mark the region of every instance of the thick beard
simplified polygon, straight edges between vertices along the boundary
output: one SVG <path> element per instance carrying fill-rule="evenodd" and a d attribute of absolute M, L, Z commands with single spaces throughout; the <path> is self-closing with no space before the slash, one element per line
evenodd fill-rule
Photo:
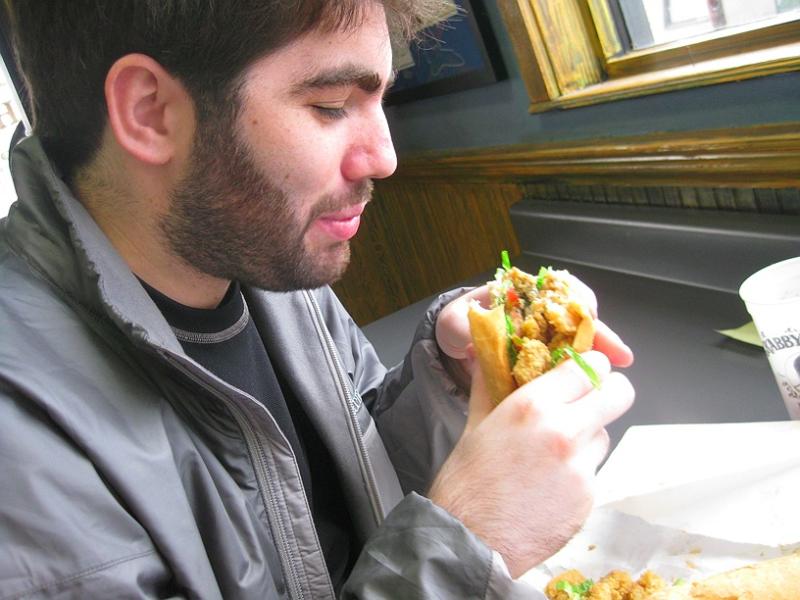
<path fill-rule="evenodd" d="M 312 208 L 306 222 L 301 223 L 288 194 L 268 178 L 253 162 L 252 152 L 236 133 L 235 124 L 217 123 L 199 126 L 186 176 L 172 192 L 169 212 L 161 220 L 161 229 L 172 252 L 193 268 L 205 274 L 268 290 L 281 291 L 316 288 L 337 281 L 346 270 L 350 256 L 349 242 L 341 242 L 310 252 L 304 244 L 305 234 L 319 216 L 370 200 L 373 182 L 365 180 L 345 198 L 321 197 Z"/>

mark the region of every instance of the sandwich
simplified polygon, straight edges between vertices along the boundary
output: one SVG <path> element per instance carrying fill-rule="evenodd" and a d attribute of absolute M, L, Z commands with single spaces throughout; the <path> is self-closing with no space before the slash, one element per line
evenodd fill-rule
<path fill-rule="evenodd" d="M 608 598 L 622 600 L 800 600 L 800 552 L 780 557 L 763 561 L 711 576 L 701 580 L 690 582 L 683 580 L 668 582 L 650 571 L 645 571 L 635 582 L 626 571 L 613 571 L 596 582 L 586 578 L 577 570 L 566 571 L 551 580 L 544 591 L 549 600 L 598 600 Z"/>
<path fill-rule="evenodd" d="M 474 301 L 468 312 L 470 331 L 478 362 L 484 376 L 491 399 L 497 404 L 517 388 L 551 369 L 565 359 L 574 359 L 587 374 L 595 386 L 599 386 L 597 375 L 579 354 L 592 348 L 595 332 L 595 322 L 590 308 L 574 288 L 568 271 L 542 267 L 536 276 L 511 266 L 507 251 L 503 251 L 501 258 L 502 266 L 497 269 L 494 280 L 488 283 L 492 306 L 487 310 Z"/>

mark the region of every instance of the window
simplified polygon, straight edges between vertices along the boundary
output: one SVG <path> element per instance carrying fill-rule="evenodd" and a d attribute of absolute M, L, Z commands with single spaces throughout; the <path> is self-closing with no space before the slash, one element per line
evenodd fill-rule
<path fill-rule="evenodd" d="M 9 149 L 12 137 L 20 121 L 25 122 L 27 128 L 27 121 L 15 88 L 12 82 L 4 63 L 0 59 L 0 219 L 6 215 L 11 205 L 16 199 L 16 192 L 11 177 L 9 165 Z"/>
<path fill-rule="evenodd" d="M 630 46 L 635 49 L 640 49 L 704 35 L 723 29 L 753 24 L 762 27 L 782 21 L 784 15 L 791 19 L 800 18 L 800 0 L 617 0 L 623 23 L 630 37 Z"/>
<path fill-rule="evenodd" d="M 20 122 L 24 122 L 26 131 L 30 131 L 30 126 L 20 98 L 21 91 L 23 87 L 14 60 L 10 44 L 9 27 L 7 10 L 3 6 L 0 10 L 0 218 L 5 217 L 11 205 L 16 199 L 16 191 L 11 177 L 9 163 L 10 145 L 14 134 Z"/>
<path fill-rule="evenodd" d="M 800 0 L 508 0 L 499 3 L 518 57 L 531 100 L 531 112 L 585 105 L 598 102 L 783 72 L 800 68 Z"/>

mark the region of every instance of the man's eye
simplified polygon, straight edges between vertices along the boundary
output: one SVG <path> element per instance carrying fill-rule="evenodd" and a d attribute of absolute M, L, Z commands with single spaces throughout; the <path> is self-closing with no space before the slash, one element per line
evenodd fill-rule
<path fill-rule="evenodd" d="M 345 117 L 347 113 L 344 107 L 342 106 L 314 105 L 313 107 L 317 113 L 321 115 L 324 118 L 331 120 L 336 120 Z"/>

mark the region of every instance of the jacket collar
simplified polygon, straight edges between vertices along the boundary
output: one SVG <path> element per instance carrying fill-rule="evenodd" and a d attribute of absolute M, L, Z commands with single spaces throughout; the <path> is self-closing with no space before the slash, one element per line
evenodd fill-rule
<path fill-rule="evenodd" d="M 94 313 L 104 314 L 119 328 L 136 342 L 155 345 L 179 353 L 183 352 L 169 326 L 121 256 L 59 175 L 45 153 L 37 137 L 32 135 L 18 143 L 11 152 L 11 170 L 19 200 L 12 206 L 6 225 L 9 242 L 17 253 L 41 276 L 47 280 L 71 301 Z"/>

